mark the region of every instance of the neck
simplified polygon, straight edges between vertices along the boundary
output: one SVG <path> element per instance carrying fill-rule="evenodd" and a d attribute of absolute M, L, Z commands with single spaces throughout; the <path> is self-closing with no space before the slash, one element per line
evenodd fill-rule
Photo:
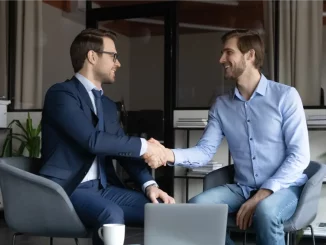
<path fill-rule="evenodd" d="M 102 89 L 101 85 L 102 85 L 101 81 L 97 80 L 92 72 L 85 71 L 84 69 L 80 70 L 78 73 L 80 74 L 86 78 L 95 85 L 98 89 Z"/>
<path fill-rule="evenodd" d="M 256 88 L 260 80 L 261 76 L 260 72 L 256 69 L 254 69 L 254 70 L 246 72 L 245 72 L 238 78 L 237 83 L 237 87 L 242 96 L 247 100 L 249 100 Z"/>

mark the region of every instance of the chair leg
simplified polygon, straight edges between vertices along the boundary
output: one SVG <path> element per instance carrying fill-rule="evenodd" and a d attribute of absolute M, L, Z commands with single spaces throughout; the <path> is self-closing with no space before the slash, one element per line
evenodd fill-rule
<path fill-rule="evenodd" d="M 12 245 L 15 245 L 15 241 L 16 237 L 21 235 L 24 233 L 22 233 L 16 232 L 18 233 L 14 233 L 12 237 Z"/>
<path fill-rule="evenodd" d="M 290 233 L 286 233 L 286 244 L 289 245 L 290 245 Z"/>
<path fill-rule="evenodd" d="M 247 239 L 247 231 L 244 231 L 244 234 L 243 245 L 246 245 Z"/>
<path fill-rule="evenodd" d="M 313 245 L 315 245 L 315 240 L 313 228 L 311 225 L 308 225 L 308 226 L 311 230 L 311 234 L 313 242 Z"/>
<path fill-rule="evenodd" d="M 291 238 L 291 245 L 297 245 L 296 242 L 297 244 L 296 239 L 296 232 L 293 232 Z"/>
<path fill-rule="evenodd" d="M 50 245 L 53 245 L 53 237 L 50 237 Z"/>
<path fill-rule="evenodd" d="M 76 245 L 79 245 L 78 238 L 74 238 Z"/>

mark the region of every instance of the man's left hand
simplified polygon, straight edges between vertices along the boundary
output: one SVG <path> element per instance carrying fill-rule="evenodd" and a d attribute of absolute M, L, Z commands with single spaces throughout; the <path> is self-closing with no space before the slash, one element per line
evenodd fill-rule
<path fill-rule="evenodd" d="M 146 188 L 146 193 L 147 197 L 151 200 L 152 203 L 159 203 L 157 200 L 159 197 L 164 203 L 169 204 L 174 204 L 175 202 L 174 198 L 170 197 L 168 194 L 157 187 L 155 186 L 150 186 Z"/>
<path fill-rule="evenodd" d="M 255 195 L 244 203 L 240 208 L 237 214 L 236 219 L 236 223 L 240 230 L 245 230 L 251 226 L 252 224 L 253 215 L 254 215 L 256 207 L 259 202 L 267 197 L 272 194 L 272 191 L 265 189 L 260 189 Z"/>

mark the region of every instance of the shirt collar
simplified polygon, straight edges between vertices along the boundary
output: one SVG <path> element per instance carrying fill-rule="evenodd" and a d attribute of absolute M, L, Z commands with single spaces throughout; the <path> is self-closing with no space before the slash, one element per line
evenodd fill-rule
<path fill-rule="evenodd" d="M 257 87 L 256 88 L 253 94 L 253 96 L 257 93 L 263 96 L 265 96 L 266 91 L 267 87 L 268 80 L 267 79 L 262 73 L 261 76 L 261 77 Z M 232 95 L 233 100 L 236 95 L 239 98 L 243 97 L 241 96 L 239 91 L 237 87 L 235 85 Z"/>
<path fill-rule="evenodd" d="M 101 95 L 103 95 L 103 91 L 101 88 L 100 90 L 88 79 L 79 73 L 76 73 L 75 76 L 82 84 L 85 88 L 87 92 L 91 92 L 93 89 L 101 91 Z"/>

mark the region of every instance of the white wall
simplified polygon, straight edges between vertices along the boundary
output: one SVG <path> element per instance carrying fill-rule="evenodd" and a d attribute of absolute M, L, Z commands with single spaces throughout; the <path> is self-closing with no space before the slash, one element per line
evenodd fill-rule
<path fill-rule="evenodd" d="M 53 7 L 47 4 L 43 3 L 43 35 L 44 39 L 43 60 L 43 97 L 49 88 L 49 87 L 55 83 L 64 81 L 71 78 L 74 74 L 70 59 L 70 46 L 73 40 L 85 27 L 85 13 L 65 13 L 61 10 Z M 77 14 L 80 18 L 75 18 Z"/>

